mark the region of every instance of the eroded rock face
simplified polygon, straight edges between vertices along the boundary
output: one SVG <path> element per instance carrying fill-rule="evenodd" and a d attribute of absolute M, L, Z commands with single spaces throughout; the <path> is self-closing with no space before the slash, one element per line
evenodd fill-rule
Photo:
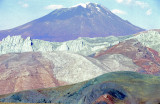
<path fill-rule="evenodd" d="M 98 60 L 102 63 L 103 63 L 103 66 L 106 66 L 110 68 L 111 70 L 111 72 L 116 71 L 133 71 L 135 72 L 142 69 L 143 68 L 139 67 L 135 64 L 133 62 L 131 58 L 124 56 L 126 55 L 118 54 L 105 54 L 107 55 L 103 55 L 96 58 Z"/>
<path fill-rule="evenodd" d="M 21 36 L 15 36 L 11 37 L 9 36 L 5 38 L 1 41 L 0 46 L 0 54 L 13 53 L 26 52 L 33 51 L 32 46 L 31 47 L 32 43 L 30 37 L 29 37 L 25 39 L 21 38 Z"/>
<path fill-rule="evenodd" d="M 76 83 L 84 81 L 90 79 L 94 78 L 105 73 L 117 71 L 136 71 L 140 69 L 142 69 L 141 68 L 134 64 L 132 60 L 125 56 L 120 54 L 108 55 L 104 58 L 106 59 L 97 59 L 76 54 L 65 52 L 47 52 L 42 54 L 44 57 L 52 61 L 54 64 L 55 65 L 54 72 L 56 78 L 62 81 L 70 83 Z"/>
<path fill-rule="evenodd" d="M 98 60 L 94 58 L 82 56 L 82 55 L 65 52 L 43 52 L 45 53 L 37 52 L 26 52 L 24 53 L 6 54 L 0 56 L 0 94 L 4 94 L 14 92 L 30 89 L 45 88 L 59 86 L 69 84 L 73 84 L 91 79 L 101 75 L 105 73 L 124 70 L 127 71 L 135 71 L 139 69 L 139 67 L 134 64 L 131 59 L 127 58 L 127 57 L 120 54 L 107 56 L 107 59 L 103 60 Z M 123 60 L 116 60 L 120 58 Z M 104 63 L 107 61 L 109 63 Z M 127 61 L 127 64 L 123 64 L 126 63 Z"/>
<path fill-rule="evenodd" d="M 1 54 L 14 53 L 31 52 L 39 52 L 58 51 L 66 51 L 74 53 L 78 53 L 87 56 L 96 52 L 96 51 L 101 49 L 107 46 L 113 45 L 119 42 L 119 38 L 114 37 L 98 38 L 92 38 L 94 39 L 86 38 L 77 38 L 79 39 L 63 42 L 51 42 L 40 40 L 31 40 L 30 37 L 24 39 L 20 36 L 8 36 L 1 41 L 0 46 L 0 56 Z M 109 41 L 112 40 L 114 41 Z"/>
<path fill-rule="evenodd" d="M 141 44 L 142 42 L 142 45 L 146 46 L 155 50 L 159 52 L 160 52 L 160 46 L 159 48 L 160 44 L 160 40 L 159 42 L 160 38 L 160 30 L 156 29 L 158 30 L 153 30 L 141 32 L 134 35 L 133 36 L 133 37 L 127 39 L 127 40 L 130 39 L 135 39 L 139 41 Z"/>
<path fill-rule="evenodd" d="M 51 60 L 52 64 L 53 62 L 55 66 L 53 70 L 56 78 L 61 80 L 65 82 L 67 82 L 71 84 L 81 82 L 86 80 L 91 79 L 95 77 L 103 74 L 109 72 L 109 68 L 103 68 L 101 63 L 99 63 L 100 65 L 99 67 L 97 63 L 93 63 L 92 60 L 96 60 L 93 58 L 90 60 L 87 59 L 87 57 L 81 55 L 65 52 L 45 52 L 41 54 L 47 59 Z"/>
<path fill-rule="evenodd" d="M 54 87 L 62 85 L 64 85 L 64 83 L 58 80 L 54 77 L 53 72 L 54 65 L 51 61 L 46 59 L 42 57 L 41 53 L 23 53 L 21 54 L 8 54 L 0 56 L 0 94 L 4 94 L 16 92 L 24 90 L 33 89 L 43 88 Z"/>
<path fill-rule="evenodd" d="M 149 30 L 151 31 L 147 31 L 143 32 L 133 35 L 121 37 L 117 37 L 113 36 L 108 37 L 88 38 L 79 38 L 77 39 L 64 42 L 52 42 L 35 39 L 30 39 L 30 37 L 24 39 L 20 36 L 13 36 L 11 37 L 9 36 L 3 39 L 0 44 L 0 54 L 12 53 L 19 52 L 17 53 L 25 52 L 29 52 L 33 51 L 34 52 L 38 52 L 59 51 L 66 51 L 74 53 L 76 53 L 87 56 L 91 55 L 101 50 L 106 47 L 106 50 L 107 48 L 112 46 L 118 44 L 118 43 L 126 40 L 135 39 L 137 40 L 144 45 L 157 51 L 160 52 L 160 32 L 157 30 Z"/>
<path fill-rule="evenodd" d="M 4 94 L 16 92 L 31 89 L 54 87 L 69 84 L 75 83 L 87 80 L 103 74 L 104 73 L 108 72 L 108 69 L 103 70 L 95 64 L 94 64 L 83 56 L 75 54 L 73 54 L 65 52 L 50 52 L 46 53 L 36 52 L 24 52 L 26 53 L 9 54 L 1 55 L 0 58 L 0 94 Z"/>
<path fill-rule="evenodd" d="M 139 42 L 133 39 L 129 40 L 124 41 L 126 42 L 122 42 L 110 48 L 111 49 L 101 51 L 96 54 L 95 55 L 94 57 L 98 58 L 99 56 L 103 57 L 103 55 L 110 54 L 121 54 L 128 57 L 132 59 L 134 63 L 142 68 L 139 72 L 143 72 L 144 73 L 158 75 L 160 72 L 160 57 L 158 52 L 150 48 L 144 46 Z"/>

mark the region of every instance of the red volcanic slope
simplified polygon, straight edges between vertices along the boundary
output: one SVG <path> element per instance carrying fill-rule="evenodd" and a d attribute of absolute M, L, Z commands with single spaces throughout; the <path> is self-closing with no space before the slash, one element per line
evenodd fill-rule
<path fill-rule="evenodd" d="M 128 57 L 132 59 L 134 63 L 142 68 L 144 70 L 139 70 L 139 72 L 142 72 L 148 74 L 153 74 L 155 75 L 160 74 L 160 57 L 158 52 L 150 48 L 144 46 L 139 42 L 136 40 L 130 39 L 132 40 L 127 40 L 124 42 L 118 43 L 120 44 L 115 45 L 109 49 L 107 50 L 101 51 L 97 53 L 96 53 L 94 57 L 96 58 L 100 56 L 102 56 L 106 54 L 121 54 Z"/>
<path fill-rule="evenodd" d="M 98 104 L 102 102 L 105 102 L 107 104 L 114 104 L 114 100 L 112 99 L 114 99 L 111 95 L 107 94 L 105 94 L 101 96 L 95 101 L 96 102 L 92 104 L 97 104 L 98 102 Z"/>
<path fill-rule="evenodd" d="M 24 90 L 35 89 L 53 87 L 67 84 L 58 80 L 54 77 L 53 72 L 54 65 L 48 60 L 42 57 L 43 56 L 39 53 L 23 53 L 19 55 L 17 54 L 9 54 L 1 55 L 0 58 L 0 95 L 10 93 L 16 92 Z"/>

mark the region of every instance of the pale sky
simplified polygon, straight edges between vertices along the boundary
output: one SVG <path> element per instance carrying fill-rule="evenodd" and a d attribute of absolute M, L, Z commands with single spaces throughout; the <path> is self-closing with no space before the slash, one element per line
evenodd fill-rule
<path fill-rule="evenodd" d="M 13 28 L 31 21 L 35 19 L 39 18 L 51 12 L 56 9 L 70 7 L 76 5 L 80 3 L 85 3 L 89 2 L 96 3 L 100 4 L 104 6 L 119 16 L 123 19 L 127 20 L 133 24 L 142 28 L 149 29 L 160 29 L 160 0 L 0 0 L 0 30 L 3 30 Z"/>

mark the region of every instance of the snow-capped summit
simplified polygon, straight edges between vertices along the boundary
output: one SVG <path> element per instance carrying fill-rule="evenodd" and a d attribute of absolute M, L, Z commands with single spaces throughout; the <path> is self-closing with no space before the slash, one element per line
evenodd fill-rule
<path fill-rule="evenodd" d="M 98 10 L 96 11 L 101 12 L 101 9 L 107 9 L 109 11 L 108 9 L 96 3 L 92 3 L 88 2 L 86 3 L 81 3 L 73 6 L 70 8 L 76 8 L 80 6 L 81 7 L 93 10 Z"/>
<path fill-rule="evenodd" d="M 21 34 L 23 36 L 21 37 L 26 37 L 30 36 L 33 39 L 39 39 L 53 41 L 64 41 L 77 39 L 79 37 L 92 37 L 90 38 L 97 37 L 104 37 L 112 35 L 116 36 L 123 35 L 128 35 L 143 31 L 143 29 L 133 25 L 125 20 L 122 19 L 116 15 L 111 12 L 110 10 L 103 6 L 95 3 L 87 3 L 83 4 L 79 4 L 75 6 L 73 6 L 69 8 L 64 8 L 55 10 L 47 15 L 23 25 L 16 28 L 4 31 L 0 31 L 0 40 L 8 35 L 17 35 Z"/>
<path fill-rule="evenodd" d="M 81 7 L 86 8 L 92 6 L 98 6 L 98 4 L 96 3 L 86 2 L 88 3 L 81 3 L 70 7 L 74 7 L 83 6 Z"/>
<path fill-rule="evenodd" d="M 90 2 L 86 3 L 82 3 L 72 6 L 73 7 L 81 6 L 85 8 L 86 8 L 89 3 L 90 5 Z"/>

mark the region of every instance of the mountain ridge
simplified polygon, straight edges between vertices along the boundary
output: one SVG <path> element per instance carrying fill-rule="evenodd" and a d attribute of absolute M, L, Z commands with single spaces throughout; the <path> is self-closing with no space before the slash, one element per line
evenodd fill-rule
<path fill-rule="evenodd" d="M 157 31 L 150 30 L 150 31 L 143 32 L 132 35 L 127 36 L 123 36 L 115 37 L 116 36 L 102 37 L 94 38 L 80 37 L 77 39 L 64 42 L 52 42 L 41 40 L 36 39 L 32 39 L 29 37 L 25 39 L 20 36 L 9 36 L 3 39 L 2 40 L 0 43 L 0 55 L 2 54 L 18 52 L 19 53 L 24 52 L 35 51 L 33 52 L 41 51 L 39 52 L 54 51 L 68 51 L 73 53 L 77 53 L 82 55 L 87 56 L 91 55 L 105 48 L 107 48 L 117 44 L 125 40 L 133 39 L 137 40 L 143 44 L 143 45 L 153 49 L 159 52 L 160 52 L 160 46 L 159 48 L 160 43 L 159 41 L 160 37 L 160 33 Z"/>

